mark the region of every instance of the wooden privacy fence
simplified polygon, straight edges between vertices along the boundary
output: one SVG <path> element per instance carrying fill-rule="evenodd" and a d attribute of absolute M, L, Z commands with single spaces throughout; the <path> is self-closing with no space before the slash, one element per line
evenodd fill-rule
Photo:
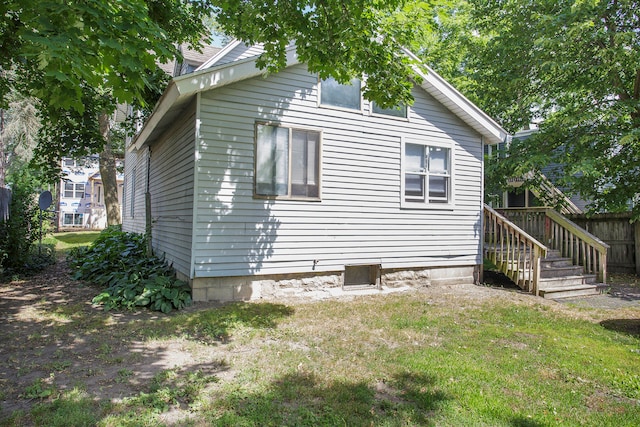
<path fill-rule="evenodd" d="M 610 247 L 607 258 L 609 272 L 632 274 L 640 275 L 640 222 L 632 222 L 632 216 L 630 211 L 623 213 L 614 213 L 596 214 L 588 217 L 585 215 L 568 215 L 566 216 L 578 225 L 608 244 Z"/>
<path fill-rule="evenodd" d="M 597 237 L 551 208 L 512 208 L 499 210 L 503 215 L 538 240 L 542 242 L 550 249 L 558 250 L 562 257 L 570 258 L 574 265 L 583 266 L 585 274 L 595 274 L 600 282 L 606 283 L 607 267 L 607 254 L 609 245 Z"/>
<path fill-rule="evenodd" d="M 547 248 L 515 224 L 485 204 L 484 211 L 484 244 L 486 257 L 497 266 L 499 270 L 509 277 L 515 283 L 523 289 L 538 295 L 539 287 L 541 260 L 547 253 Z"/>

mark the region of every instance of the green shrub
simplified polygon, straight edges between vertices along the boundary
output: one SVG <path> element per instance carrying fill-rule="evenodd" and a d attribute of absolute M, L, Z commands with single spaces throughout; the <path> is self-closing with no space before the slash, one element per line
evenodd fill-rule
<path fill-rule="evenodd" d="M 166 313 L 174 309 L 180 309 L 191 304 L 190 289 L 187 283 L 176 279 L 171 267 L 156 256 L 147 257 L 146 252 L 146 237 L 140 234 L 123 232 L 118 225 L 104 230 L 91 246 L 75 248 L 70 251 L 68 261 L 74 273 L 74 279 L 91 282 L 106 288 L 92 300 L 97 304 L 103 304 L 106 310 L 117 308 L 133 309 L 137 307 L 145 307 Z"/>
<path fill-rule="evenodd" d="M 40 210 L 38 204 L 38 196 L 41 184 L 35 176 L 30 173 L 28 169 L 21 169 L 7 176 L 7 181 L 11 188 L 10 214 L 8 221 L 0 221 L 0 276 L 15 276 L 40 270 L 44 267 L 55 262 L 55 251 L 39 249 L 37 243 L 40 237 L 48 231 L 51 212 L 43 212 L 42 232 L 40 226 Z"/>

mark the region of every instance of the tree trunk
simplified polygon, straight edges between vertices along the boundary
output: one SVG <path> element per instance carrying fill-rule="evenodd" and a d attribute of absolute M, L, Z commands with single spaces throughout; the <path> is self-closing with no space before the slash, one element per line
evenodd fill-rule
<path fill-rule="evenodd" d="M 102 183 L 104 195 L 104 202 L 106 210 L 107 222 L 108 226 L 121 224 L 120 206 L 118 200 L 118 195 L 116 163 L 115 158 L 112 151 L 110 135 L 110 121 L 107 112 L 102 112 L 99 117 L 100 130 L 105 142 L 103 151 L 99 154 L 99 167 Z"/>
<path fill-rule="evenodd" d="M 4 109 L 0 109 L 0 188 L 3 188 L 5 186 L 6 168 L 6 164 L 5 159 L 6 157 L 4 139 Z"/>

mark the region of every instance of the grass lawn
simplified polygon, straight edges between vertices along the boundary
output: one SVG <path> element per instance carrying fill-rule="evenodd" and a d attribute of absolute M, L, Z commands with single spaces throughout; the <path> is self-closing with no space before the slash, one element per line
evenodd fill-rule
<path fill-rule="evenodd" d="M 25 341 L 35 349 L 59 348 L 58 353 L 42 360 L 13 356 L 14 369 L 21 369 L 27 385 L 6 378 L 0 401 L 14 399 L 23 409 L 0 413 L 0 425 L 199 426 L 529 426 L 640 426 L 640 307 L 624 308 L 618 311 L 564 305 L 511 291 L 472 286 L 422 290 L 403 294 L 335 299 L 316 302 L 202 304 L 175 315 L 108 313 L 80 304 L 68 308 L 44 304 L 32 314 L 33 320 L 49 327 Z"/>
<path fill-rule="evenodd" d="M 59 251 L 65 252 L 74 247 L 83 246 L 88 246 L 97 238 L 101 231 L 80 231 L 78 232 L 61 232 L 52 234 L 43 239 L 43 243 L 51 244 L 55 245 L 56 250 Z"/>

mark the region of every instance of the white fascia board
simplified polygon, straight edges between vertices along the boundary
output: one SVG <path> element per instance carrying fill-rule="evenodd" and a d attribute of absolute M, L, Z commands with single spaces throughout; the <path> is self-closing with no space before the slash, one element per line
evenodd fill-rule
<path fill-rule="evenodd" d="M 477 131 L 486 138 L 488 143 L 495 144 L 505 141 L 509 135 L 507 131 L 503 128 L 484 112 L 427 65 L 422 63 L 420 59 L 407 49 L 404 49 L 405 54 L 415 61 L 414 70 L 422 79 L 421 87 L 449 109 L 461 119 Z"/>
<path fill-rule="evenodd" d="M 234 39 L 228 43 L 219 51 L 213 56 L 198 67 L 195 71 L 197 72 L 205 69 L 210 68 L 215 65 L 215 63 L 225 56 L 239 45 L 241 44 L 241 41 Z"/>
<path fill-rule="evenodd" d="M 416 71 L 423 79 L 421 86 L 428 92 L 460 118 L 486 138 L 488 143 L 495 144 L 502 142 L 507 138 L 508 132 L 505 130 L 483 111 L 474 104 L 434 71 L 427 66 L 424 66 L 428 69 L 426 73 L 416 67 Z"/>
<path fill-rule="evenodd" d="M 140 132 L 136 137 L 129 150 L 140 149 L 145 143 L 154 130 L 175 104 L 198 93 L 265 74 L 263 70 L 256 67 L 257 56 L 234 62 L 177 77 L 173 79 L 156 105 L 151 115 Z M 294 48 L 289 48 L 286 53 L 287 67 L 298 64 L 299 62 Z"/>
<path fill-rule="evenodd" d="M 134 149 L 140 149 L 153 130 L 162 118 L 179 97 L 179 92 L 174 81 L 170 81 L 169 85 L 155 106 L 151 114 L 144 124 L 140 132 L 135 137 L 133 142 L 128 149 L 131 153 Z"/>

